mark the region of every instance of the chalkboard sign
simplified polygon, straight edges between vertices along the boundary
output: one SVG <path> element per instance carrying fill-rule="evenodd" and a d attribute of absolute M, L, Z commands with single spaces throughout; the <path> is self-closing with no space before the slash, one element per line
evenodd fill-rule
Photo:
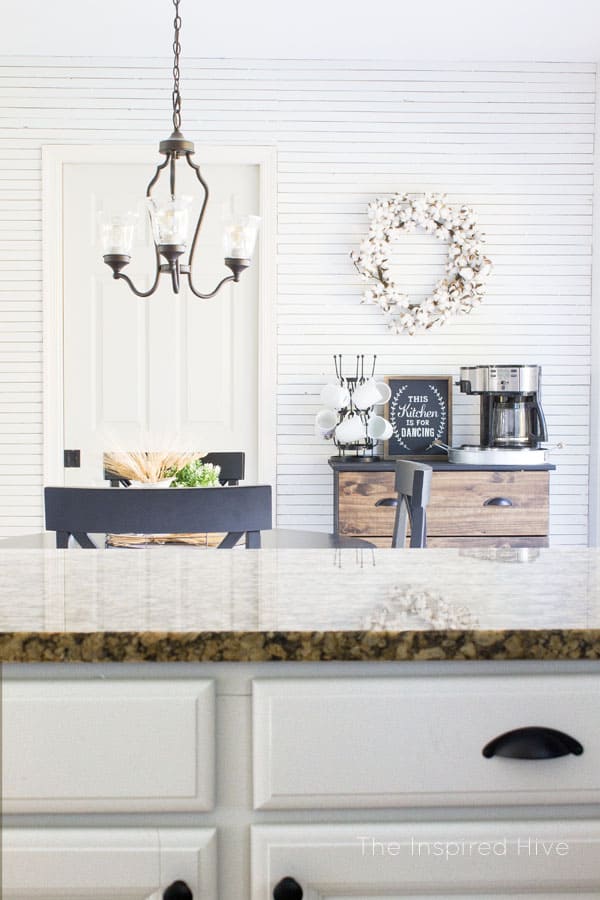
<path fill-rule="evenodd" d="M 385 416 L 391 423 L 393 430 L 392 436 L 386 443 L 385 455 L 390 458 L 409 457 L 413 459 L 447 459 L 447 454 L 432 444 L 435 439 L 451 445 L 452 376 L 387 376 L 385 379 L 391 391 L 391 395 L 386 408 Z"/>

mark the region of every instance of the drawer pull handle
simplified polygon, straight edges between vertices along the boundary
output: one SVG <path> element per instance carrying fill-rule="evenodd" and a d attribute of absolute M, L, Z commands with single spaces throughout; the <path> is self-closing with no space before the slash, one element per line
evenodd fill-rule
<path fill-rule="evenodd" d="M 193 893 L 185 881 L 177 880 L 167 887 L 163 893 L 163 900 L 193 900 Z"/>
<path fill-rule="evenodd" d="M 515 759 L 524 759 L 533 760 L 557 758 L 569 754 L 580 755 L 584 752 L 583 747 L 578 741 L 569 735 L 557 730 L 545 727 L 524 727 L 507 732 L 495 738 L 484 747 L 482 753 L 487 758 L 498 756 Z"/>
<path fill-rule="evenodd" d="M 292 877 L 285 877 L 280 880 L 273 890 L 273 896 L 274 900 L 302 900 L 303 894 L 302 886 Z"/>
<path fill-rule="evenodd" d="M 502 497 L 496 497 L 485 500 L 483 506 L 507 507 L 512 507 L 513 503 L 510 499 Z"/>
<path fill-rule="evenodd" d="M 397 507 L 398 503 L 398 498 L 383 498 L 376 501 L 375 506 L 378 507 Z"/>

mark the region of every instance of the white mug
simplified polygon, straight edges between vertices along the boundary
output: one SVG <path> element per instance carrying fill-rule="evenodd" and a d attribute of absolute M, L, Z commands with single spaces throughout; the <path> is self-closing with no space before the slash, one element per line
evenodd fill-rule
<path fill-rule="evenodd" d="M 347 444 L 356 443 L 365 439 L 366 435 L 365 426 L 359 416 L 352 416 L 344 419 L 335 429 L 335 435 L 338 441 L 343 444 Z"/>
<path fill-rule="evenodd" d="M 375 380 L 372 378 L 357 386 L 353 394 L 353 402 L 356 408 L 361 410 L 365 410 L 376 404 L 381 402 L 381 395 Z"/>
<path fill-rule="evenodd" d="M 380 399 L 377 403 L 383 404 L 387 403 L 391 397 L 391 390 L 387 382 L 376 382 L 376 387 L 380 395 Z"/>
<path fill-rule="evenodd" d="M 337 413 L 332 409 L 327 408 L 319 410 L 315 418 L 315 431 L 319 436 L 326 437 L 330 437 L 333 435 L 338 419 Z"/>
<path fill-rule="evenodd" d="M 368 436 L 377 441 L 389 440 L 393 433 L 393 429 L 391 423 L 383 417 L 375 415 L 370 417 L 368 421 L 367 430 Z"/>
<path fill-rule="evenodd" d="M 331 383 L 325 385 L 321 391 L 320 397 L 323 404 L 328 408 L 338 410 L 346 407 L 349 402 L 349 393 L 347 388 L 337 383 Z"/>

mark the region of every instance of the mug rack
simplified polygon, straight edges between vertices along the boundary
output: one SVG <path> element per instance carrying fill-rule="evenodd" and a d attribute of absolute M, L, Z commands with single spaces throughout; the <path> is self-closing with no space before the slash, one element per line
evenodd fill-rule
<path fill-rule="evenodd" d="M 347 389 L 349 396 L 348 404 L 338 411 L 338 424 L 349 418 L 359 417 L 364 430 L 364 438 L 357 442 L 347 443 L 340 442 L 334 434 L 333 441 L 339 452 L 337 456 L 331 456 L 332 460 L 338 460 L 349 458 L 354 462 L 372 462 L 379 461 L 380 457 L 374 453 L 377 441 L 370 437 L 367 432 L 368 421 L 374 409 L 374 405 L 362 410 L 357 408 L 354 403 L 353 398 L 356 389 L 374 376 L 377 356 L 373 355 L 369 373 L 369 362 L 366 363 L 367 374 L 365 376 L 365 354 L 357 354 L 354 362 L 352 375 L 345 375 L 343 368 L 343 358 L 341 353 L 333 355 L 336 375 L 339 384 Z"/>

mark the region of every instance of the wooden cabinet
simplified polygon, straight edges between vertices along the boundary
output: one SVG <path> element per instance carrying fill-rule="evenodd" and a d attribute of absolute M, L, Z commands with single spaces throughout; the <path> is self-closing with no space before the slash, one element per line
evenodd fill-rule
<path fill-rule="evenodd" d="M 428 545 L 434 547 L 465 546 L 509 546 L 524 547 L 547 546 L 549 526 L 549 472 L 545 470 L 460 470 L 446 465 L 445 469 L 439 466 L 433 471 L 431 498 L 428 510 Z M 393 507 L 377 505 L 382 499 L 395 497 L 394 471 L 364 467 L 351 470 L 334 467 L 334 510 L 335 530 L 343 536 L 365 537 L 380 546 L 390 546 L 395 511 Z"/>

